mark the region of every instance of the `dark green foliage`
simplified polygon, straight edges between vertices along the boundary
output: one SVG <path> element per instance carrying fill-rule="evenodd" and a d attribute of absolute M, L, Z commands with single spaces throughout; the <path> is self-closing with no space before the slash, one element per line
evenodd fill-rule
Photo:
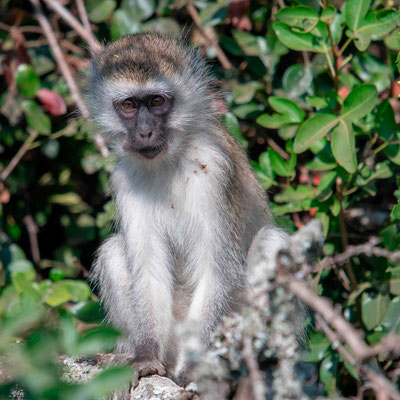
<path fill-rule="evenodd" d="M 400 13 L 386 2 L 365 0 L 329 1 L 285 0 L 286 7 L 278 9 L 275 2 L 228 2 L 200 1 L 195 3 L 201 23 L 208 33 L 210 28 L 233 66 L 232 70 L 223 70 L 214 49 L 192 24 L 184 3 L 167 0 L 85 0 L 88 14 L 100 41 L 115 39 L 124 34 L 150 30 L 178 33 L 183 30 L 194 46 L 203 46 L 215 74 L 221 80 L 229 110 L 223 117 L 226 127 L 248 150 L 251 162 L 263 187 L 270 192 L 271 205 L 279 224 L 293 232 L 314 216 L 322 221 L 326 237 L 325 254 L 332 255 L 343 251 L 347 244 L 364 244 L 372 234 L 381 238 L 383 248 L 393 252 L 400 249 L 400 145 L 397 54 L 400 49 Z M 25 390 L 27 399 L 96 399 L 129 381 L 131 370 L 115 368 L 106 371 L 86 385 L 70 385 L 62 381 L 54 362 L 60 354 L 79 356 L 110 350 L 118 334 L 110 328 L 101 324 L 102 310 L 86 279 L 96 249 L 113 227 L 113 204 L 108 198 L 108 174 L 113 162 L 100 156 L 91 139 L 94 127 L 71 114 L 75 109 L 67 86 L 45 41 L 30 27 L 38 25 L 33 14 L 17 2 L 4 2 L 0 9 L 6 25 L 18 27 L 13 31 L 0 26 L 1 61 L 0 130 L 0 354 L 9 354 L 0 359 L 9 370 L 11 378 L 0 388 L 0 397 L 5 399 L 15 383 Z M 356 328 L 363 331 L 368 345 L 378 344 L 387 334 L 400 334 L 400 265 L 384 257 L 361 255 L 352 258 L 348 266 L 321 271 L 307 279 L 318 294 L 328 297 Z M 342 358 L 324 335 L 311 329 L 308 340 L 306 360 L 318 364 L 320 380 L 328 397 L 355 396 L 362 383 L 357 370 Z M 71 45 L 63 47 L 71 67 L 85 68 L 86 47 L 63 23 L 58 34 Z M 16 153 L 18 160 L 13 170 L 6 171 Z M 386 365 L 383 354 L 374 361 Z M 396 368 L 394 364 L 386 364 L 387 373 Z M 71 1 L 71 12 L 78 15 Z"/>

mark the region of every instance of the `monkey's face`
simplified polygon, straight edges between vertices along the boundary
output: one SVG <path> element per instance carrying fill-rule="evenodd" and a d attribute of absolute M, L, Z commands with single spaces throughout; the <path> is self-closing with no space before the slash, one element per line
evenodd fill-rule
<path fill-rule="evenodd" d="M 167 124 L 168 116 L 172 108 L 173 98 L 153 93 L 146 93 L 129 97 L 114 101 L 113 105 L 116 112 L 125 131 L 122 137 L 122 147 L 124 151 L 137 153 L 148 159 L 153 159 L 167 147 Z"/>

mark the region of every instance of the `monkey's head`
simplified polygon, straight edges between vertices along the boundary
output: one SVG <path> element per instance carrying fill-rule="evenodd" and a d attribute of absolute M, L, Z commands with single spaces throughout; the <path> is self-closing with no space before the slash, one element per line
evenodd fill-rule
<path fill-rule="evenodd" d="M 188 141 L 188 131 L 205 125 L 216 116 L 211 107 L 212 98 L 209 88 L 209 78 L 207 68 L 199 55 L 177 39 L 154 33 L 145 33 L 126 36 L 106 46 L 100 54 L 95 55 L 86 82 L 86 94 L 87 104 L 94 119 L 105 134 L 111 135 L 117 151 L 146 160 L 161 158 L 164 153 L 175 154 L 181 152 Z"/>

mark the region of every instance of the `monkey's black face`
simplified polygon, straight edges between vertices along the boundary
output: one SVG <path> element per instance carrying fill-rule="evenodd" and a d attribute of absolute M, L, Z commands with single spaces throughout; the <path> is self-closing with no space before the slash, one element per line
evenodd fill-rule
<path fill-rule="evenodd" d="M 113 103 L 119 117 L 126 128 L 127 134 L 123 140 L 122 146 L 125 151 L 138 153 L 151 160 L 167 147 L 167 134 L 166 127 L 168 116 L 171 110 L 173 99 L 158 95 L 147 95 L 145 96 L 130 97 Z"/>

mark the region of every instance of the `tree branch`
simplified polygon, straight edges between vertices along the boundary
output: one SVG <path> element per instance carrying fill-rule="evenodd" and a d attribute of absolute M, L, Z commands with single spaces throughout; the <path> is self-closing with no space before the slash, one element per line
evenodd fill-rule
<path fill-rule="evenodd" d="M 225 54 L 219 45 L 216 39 L 210 36 L 205 30 L 201 23 L 200 17 L 194 5 L 189 3 L 186 8 L 194 23 L 199 30 L 202 35 L 209 43 L 212 46 L 216 49 L 217 56 L 223 68 L 230 71 L 233 67 Z"/>
<path fill-rule="evenodd" d="M 56 60 L 58 66 L 69 88 L 73 99 L 81 114 L 85 119 L 89 119 L 89 112 L 84 102 L 78 87 L 74 79 L 67 63 L 51 26 L 41 7 L 39 0 L 30 0 L 33 6 L 37 18 L 41 26 Z M 99 135 L 95 135 L 94 140 L 99 151 L 104 157 L 108 156 L 109 152 L 103 140 Z M 49 0 L 45 0 L 46 3 L 55 4 L 64 9 L 59 3 Z"/>
<path fill-rule="evenodd" d="M 74 16 L 70 11 L 63 6 L 56 0 L 44 0 L 47 6 L 54 11 L 73 29 L 74 29 L 89 46 L 92 52 L 98 52 L 102 47 L 101 43 L 97 39 L 93 34 L 89 25 L 89 29 L 85 29 L 79 21 Z M 32 2 L 31 0 L 32 4 L 35 3 L 40 7 L 40 4 L 35 0 Z M 79 10 L 79 3 L 78 8 Z"/>

